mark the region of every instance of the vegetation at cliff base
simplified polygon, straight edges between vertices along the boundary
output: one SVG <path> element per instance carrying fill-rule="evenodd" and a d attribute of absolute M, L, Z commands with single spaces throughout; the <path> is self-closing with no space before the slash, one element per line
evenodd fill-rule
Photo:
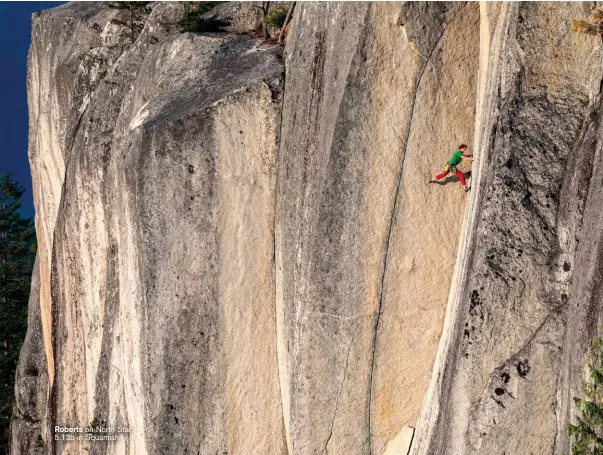
<path fill-rule="evenodd" d="M 586 367 L 587 373 L 587 378 L 583 383 L 582 390 L 584 398 L 574 397 L 574 402 L 579 414 L 576 424 L 566 423 L 567 432 L 572 441 L 572 455 L 603 455 L 603 339 L 595 338 L 592 342 Z"/>
<path fill-rule="evenodd" d="M 0 453 L 8 453 L 8 431 L 14 398 L 14 379 L 19 353 L 27 327 L 27 309 L 33 265 L 36 251 L 35 232 L 31 218 L 24 218 L 20 212 L 21 203 L 20 199 L 24 193 L 24 188 L 13 180 L 12 175 L 8 173 L 0 175 L 0 376 Z"/>

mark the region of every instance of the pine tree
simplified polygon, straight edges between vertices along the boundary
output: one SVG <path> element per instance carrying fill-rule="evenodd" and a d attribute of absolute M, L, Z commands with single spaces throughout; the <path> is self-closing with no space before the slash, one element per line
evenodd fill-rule
<path fill-rule="evenodd" d="M 0 174 L 0 453 L 7 451 L 8 441 L 7 437 L 14 397 L 14 377 L 20 349 L 24 338 L 27 326 L 27 309 L 32 271 L 36 248 L 33 224 L 30 218 L 23 218 L 20 212 L 21 203 L 20 199 L 26 190 L 13 180 L 12 174 Z"/>

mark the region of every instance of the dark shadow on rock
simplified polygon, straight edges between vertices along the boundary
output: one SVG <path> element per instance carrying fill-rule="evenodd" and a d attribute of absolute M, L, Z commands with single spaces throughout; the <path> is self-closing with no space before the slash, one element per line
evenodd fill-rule
<path fill-rule="evenodd" d="M 203 32 L 219 32 L 224 33 L 227 31 L 223 28 L 232 25 L 228 20 L 222 20 L 215 16 L 211 16 L 213 17 L 203 20 Z"/>
<path fill-rule="evenodd" d="M 450 183 L 457 183 L 459 182 L 459 178 L 454 174 L 448 174 L 445 178 L 439 181 L 438 181 L 432 183 L 442 186 L 447 185 Z M 471 176 L 471 170 L 468 171 L 463 173 L 466 180 L 468 180 Z"/>

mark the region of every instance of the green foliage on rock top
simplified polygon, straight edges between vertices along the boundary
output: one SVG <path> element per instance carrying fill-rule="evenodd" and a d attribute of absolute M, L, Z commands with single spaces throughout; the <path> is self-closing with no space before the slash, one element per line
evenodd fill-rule
<path fill-rule="evenodd" d="M 574 397 L 574 402 L 579 414 L 576 424 L 566 423 L 567 432 L 572 441 L 572 455 L 603 455 L 603 339 L 595 338 L 592 342 L 586 367 L 587 377 L 582 386 L 583 398 Z"/>
<path fill-rule="evenodd" d="M 114 2 L 109 2 L 108 5 L 111 8 L 121 9 L 136 10 L 141 10 L 145 8 L 151 2 L 147 1 L 118 1 Z"/>
<path fill-rule="evenodd" d="M 36 251 L 35 233 L 31 219 L 22 217 L 20 210 L 21 204 L 20 199 L 26 190 L 12 179 L 12 174 L 0 174 L 0 454 L 8 450 L 8 430 L 11 417 L 14 398 L 14 382 L 19 353 L 27 328 L 27 310 L 33 265 Z"/>
<path fill-rule="evenodd" d="M 203 18 L 204 13 L 205 14 L 222 2 L 200 2 L 195 8 L 187 9 L 181 19 L 177 22 L 180 32 L 195 32 L 218 31 L 220 26 L 224 24 L 214 20 Z"/>
<path fill-rule="evenodd" d="M 283 4 L 280 4 L 267 11 L 267 13 L 263 16 L 262 20 L 262 24 L 266 27 L 277 29 L 282 28 L 286 19 L 287 14 L 289 7 Z"/>

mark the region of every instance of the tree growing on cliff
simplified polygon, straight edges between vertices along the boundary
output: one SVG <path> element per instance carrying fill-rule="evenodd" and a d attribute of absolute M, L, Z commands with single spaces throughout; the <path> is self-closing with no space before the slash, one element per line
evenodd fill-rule
<path fill-rule="evenodd" d="M 261 9 L 262 19 L 261 23 L 262 27 L 262 30 L 264 38 L 265 41 L 269 39 L 270 38 L 270 34 L 269 33 L 268 28 L 264 22 L 264 18 L 265 18 L 269 10 L 271 1 L 262 1 L 260 6 L 257 7 Z"/>
<path fill-rule="evenodd" d="M 128 23 L 124 23 L 130 30 L 130 34 L 131 42 L 134 43 L 143 25 L 139 23 L 143 14 L 150 14 L 149 1 L 120 1 L 116 2 L 109 2 L 108 4 L 109 8 L 125 10 L 129 11 L 129 18 Z"/>
<path fill-rule="evenodd" d="M 566 424 L 567 431 L 572 440 L 572 455 L 603 455 L 603 339 L 595 338 L 592 342 L 586 367 L 587 379 L 583 383 L 582 390 L 584 398 L 574 397 L 574 403 L 580 414 L 575 424 L 570 423 Z"/>
<path fill-rule="evenodd" d="M 282 24 L 277 43 L 282 44 L 284 39 L 286 38 L 288 34 L 289 24 L 292 18 L 293 10 L 294 10 L 296 5 L 296 1 L 291 2 L 291 3 L 287 13 L 285 17 L 284 23 Z"/>
<path fill-rule="evenodd" d="M 20 349 L 24 338 L 27 326 L 27 307 L 32 270 L 36 251 L 33 223 L 30 218 L 24 218 L 20 212 L 21 204 L 20 200 L 25 190 L 22 186 L 14 181 L 11 174 L 1 174 L 0 179 L 0 453 L 7 450 L 8 440 L 6 436 L 10 421 L 14 396 L 14 377 Z"/>
<path fill-rule="evenodd" d="M 261 23 L 265 41 L 266 40 L 270 39 L 270 30 L 279 31 L 277 43 L 282 43 L 288 23 L 291 19 L 296 2 L 292 2 L 288 5 L 280 3 L 273 7 L 269 6 L 271 2 L 262 2 L 262 16 Z"/>

